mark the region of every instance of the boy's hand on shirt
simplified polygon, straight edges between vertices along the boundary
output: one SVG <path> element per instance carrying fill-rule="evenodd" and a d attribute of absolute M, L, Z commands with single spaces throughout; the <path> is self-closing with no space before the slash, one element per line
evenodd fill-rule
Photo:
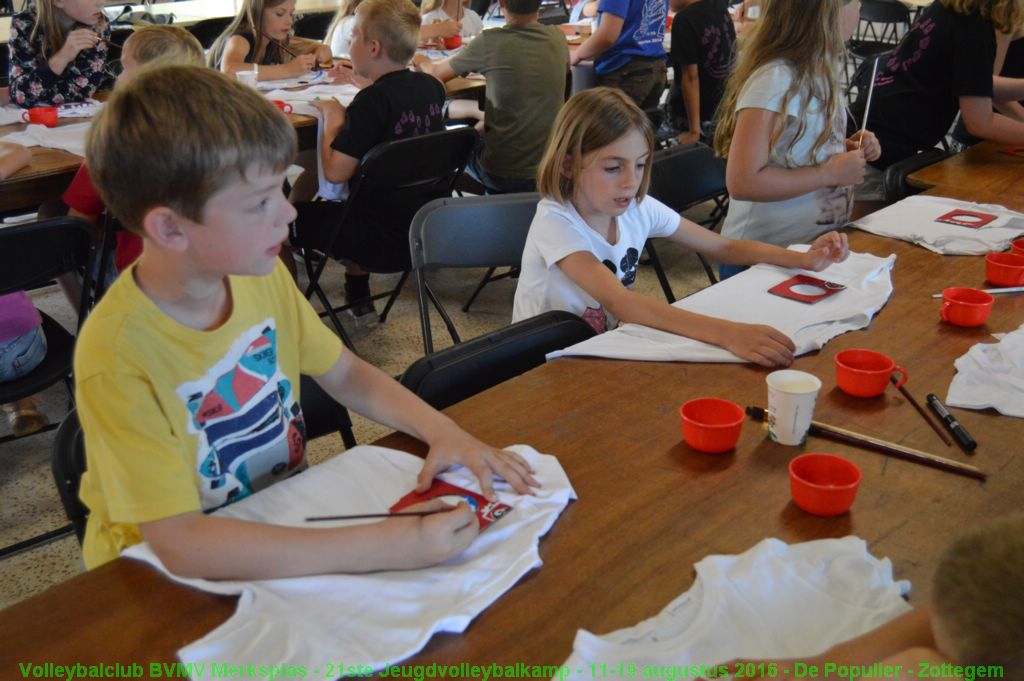
<path fill-rule="evenodd" d="M 872 162 L 878 159 L 881 154 L 881 145 L 874 133 L 867 131 L 863 132 L 859 131 L 846 140 L 846 147 L 849 152 L 858 149 L 863 150 L 866 161 Z"/>
<path fill-rule="evenodd" d="M 332 122 L 344 118 L 345 108 L 334 98 L 322 99 L 313 100 L 309 102 L 312 106 L 320 111 L 324 118 L 325 124 L 325 129 L 329 129 Z"/>
<path fill-rule="evenodd" d="M 789 337 L 771 326 L 730 322 L 723 322 L 725 326 L 721 339 L 717 344 L 741 358 L 767 367 L 782 366 L 789 366 L 793 361 L 795 345 Z"/>
<path fill-rule="evenodd" d="M 425 492 L 438 474 L 457 464 L 465 465 L 479 480 L 482 494 L 490 500 L 494 500 L 493 477 L 497 475 L 509 483 L 518 494 L 529 494 L 531 487 L 540 487 L 539 483 L 533 476 L 534 471 L 527 461 L 516 453 L 491 447 L 455 427 L 452 431 L 430 443 L 430 449 L 423 468 L 418 477 L 416 492 Z"/>
<path fill-rule="evenodd" d="M 479 534 L 479 523 L 475 513 L 466 502 L 461 502 L 456 506 L 451 506 L 438 499 L 405 508 L 402 512 L 427 511 L 446 509 L 441 512 L 421 517 L 389 519 L 389 522 L 409 524 L 411 529 L 410 568 L 426 567 L 443 562 L 465 550 Z"/>
<path fill-rule="evenodd" d="M 818 237 L 812 244 L 810 249 L 801 256 L 802 263 L 800 268 L 817 272 L 825 269 L 833 263 L 844 261 L 849 255 L 849 248 L 847 235 L 836 231 L 831 231 Z"/>
<path fill-rule="evenodd" d="M 823 167 L 827 175 L 826 186 L 841 186 L 858 185 L 863 183 L 866 169 L 866 162 L 864 151 L 860 149 L 839 153 L 832 156 L 824 163 Z"/>

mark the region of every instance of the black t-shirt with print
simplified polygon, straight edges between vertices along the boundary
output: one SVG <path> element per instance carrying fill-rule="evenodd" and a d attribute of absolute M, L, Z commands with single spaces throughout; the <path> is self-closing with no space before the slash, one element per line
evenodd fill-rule
<path fill-rule="evenodd" d="M 674 90 L 681 93 L 682 71 L 686 65 L 696 64 L 698 69 L 701 120 L 706 121 L 714 119 L 716 110 L 723 94 L 725 83 L 733 67 L 736 38 L 733 22 L 728 12 L 727 0 L 701 0 L 678 11 L 672 21 L 670 59 L 674 69 Z M 680 101 L 680 108 L 685 105 Z"/>
<path fill-rule="evenodd" d="M 996 50 L 994 30 L 990 21 L 976 14 L 960 15 L 936 1 L 926 8 L 888 60 L 879 66 L 868 126 L 878 137 L 882 147 L 882 158 L 873 165 L 882 168 L 936 145 L 947 133 L 959 110 L 958 98 L 962 96 L 993 97 L 992 74 Z M 865 87 L 851 109 L 856 125 L 862 121 L 867 91 Z"/>

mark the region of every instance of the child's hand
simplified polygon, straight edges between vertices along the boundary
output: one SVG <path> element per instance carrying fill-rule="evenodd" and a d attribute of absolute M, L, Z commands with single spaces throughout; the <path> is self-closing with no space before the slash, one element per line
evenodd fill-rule
<path fill-rule="evenodd" d="M 316 64 L 316 54 L 304 54 L 295 57 L 288 63 L 289 69 L 289 75 L 293 77 L 301 75 L 311 71 Z"/>
<path fill-rule="evenodd" d="M 680 134 L 677 138 L 677 144 L 682 145 L 698 142 L 700 141 L 700 136 L 698 132 L 694 131 L 689 131 Z"/>
<path fill-rule="evenodd" d="M 433 23 L 436 27 L 438 31 L 436 35 L 439 37 L 444 38 L 461 34 L 462 26 L 461 22 L 449 19 L 444 21 L 436 20 Z"/>
<path fill-rule="evenodd" d="M 63 53 L 70 63 L 82 50 L 92 48 L 98 43 L 100 39 L 97 33 L 91 28 L 80 28 L 70 32 L 67 37 L 63 46 L 59 52 Z"/>
<path fill-rule="evenodd" d="M 345 109 L 335 98 L 328 99 L 317 99 L 309 102 L 312 106 L 320 111 L 324 118 L 325 122 L 330 121 L 344 115 Z"/>
<path fill-rule="evenodd" d="M 849 152 L 858 149 L 863 150 L 866 161 L 872 162 L 878 159 L 881 154 L 881 148 L 880 143 L 874 133 L 865 130 L 863 134 L 859 131 L 846 140 L 846 147 Z"/>
<path fill-rule="evenodd" d="M 767 367 L 788 366 L 792 363 L 795 345 L 789 337 L 770 326 L 730 322 L 723 322 L 726 326 L 719 345 L 741 358 Z"/>
<path fill-rule="evenodd" d="M 490 447 L 455 426 L 451 431 L 441 438 L 430 443 L 430 449 L 423 468 L 418 477 L 416 492 L 423 492 L 427 490 L 436 476 L 453 465 L 460 464 L 466 466 L 479 480 L 482 494 L 490 500 L 495 500 L 492 478 L 497 475 L 509 483 L 518 494 L 530 494 L 530 487 L 541 486 L 531 474 L 535 471 L 522 457 L 513 452 Z"/>
<path fill-rule="evenodd" d="M 832 155 L 823 166 L 827 174 L 827 186 L 841 186 L 858 185 L 863 183 L 866 167 L 866 160 L 863 150 L 858 149 Z"/>
<path fill-rule="evenodd" d="M 328 67 L 326 68 L 331 68 L 334 61 L 330 46 L 321 43 L 314 52 L 315 62 L 318 65 L 323 65 Z"/>
<path fill-rule="evenodd" d="M 803 256 L 803 263 L 800 268 L 812 271 L 819 271 L 823 270 L 833 263 L 845 261 L 849 254 L 849 246 L 846 234 L 832 231 L 820 236 L 812 243 L 811 247 Z"/>
<path fill-rule="evenodd" d="M 333 84 L 345 85 L 343 84 L 354 84 L 354 73 L 351 67 L 343 63 L 338 63 L 325 73 L 327 77 Z"/>
<path fill-rule="evenodd" d="M 425 567 L 437 564 L 457 555 L 467 548 L 479 534 L 479 524 L 475 514 L 468 504 L 462 501 L 454 508 L 437 499 L 406 508 L 401 512 L 426 511 L 444 508 L 451 509 L 423 517 L 389 519 L 388 522 L 408 523 L 412 528 L 410 552 L 411 568 Z"/>

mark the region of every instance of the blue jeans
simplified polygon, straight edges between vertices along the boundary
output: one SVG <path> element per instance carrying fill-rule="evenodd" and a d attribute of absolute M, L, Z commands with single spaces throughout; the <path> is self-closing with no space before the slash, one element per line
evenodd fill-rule
<path fill-rule="evenodd" d="M 0 342 L 0 382 L 12 381 L 21 378 L 29 373 L 39 365 L 45 357 L 47 348 L 45 336 L 40 327 L 7 341 Z"/>

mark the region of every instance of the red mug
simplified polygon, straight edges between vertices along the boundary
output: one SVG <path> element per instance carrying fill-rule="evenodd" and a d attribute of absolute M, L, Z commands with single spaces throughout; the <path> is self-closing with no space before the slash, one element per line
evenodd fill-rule
<path fill-rule="evenodd" d="M 443 44 L 446 49 L 451 50 L 458 48 L 462 45 L 462 36 L 457 34 L 455 35 L 443 38 Z"/>
<path fill-rule="evenodd" d="M 280 100 L 271 100 L 271 104 L 272 103 L 281 111 L 286 114 L 292 113 L 293 109 L 292 105 L 284 101 Z"/>
<path fill-rule="evenodd" d="M 988 253 L 986 257 L 986 280 L 998 286 L 1011 287 L 1024 285 L 1024 254 L 1012 253 Z"/>
<path fill-rule="evenodd" d="M 894 386 L 898 388 L 908 380 L 907 370 L 895 364 L 889 356 L 875 351 L 863 349 L 849 349 L 837 353 L 835 357 L 836 378 L 839 388 L 848 394 L 858 397 L 873 397 L 883 394 L 894 371 L 902 374 L 902 378 Z"/>
<path fill-rule="evenodd" d="M 58 121 L 58 107 L 50 106 L 31 107 L 22 113 L 22 120 L 27 123 L 36 124 L 40 124 L 51 128 L 56 126 Z"/>
<path fill-rule="evenodd" d="M 1024 255 L 1024 239 L 1019 239 L 1011 242 L 1011 252 L 1020 255 Z"/>
<path fill-rule="evenodd" d="M 940 315 L 943 320 L 953 325 L 967 327 L 980 326 L 986 322 L 990 314 L 994 299 L 990 294 L 977 289 L 962 287 L 946 288 L 942 293 L 943 299 Z"/>

